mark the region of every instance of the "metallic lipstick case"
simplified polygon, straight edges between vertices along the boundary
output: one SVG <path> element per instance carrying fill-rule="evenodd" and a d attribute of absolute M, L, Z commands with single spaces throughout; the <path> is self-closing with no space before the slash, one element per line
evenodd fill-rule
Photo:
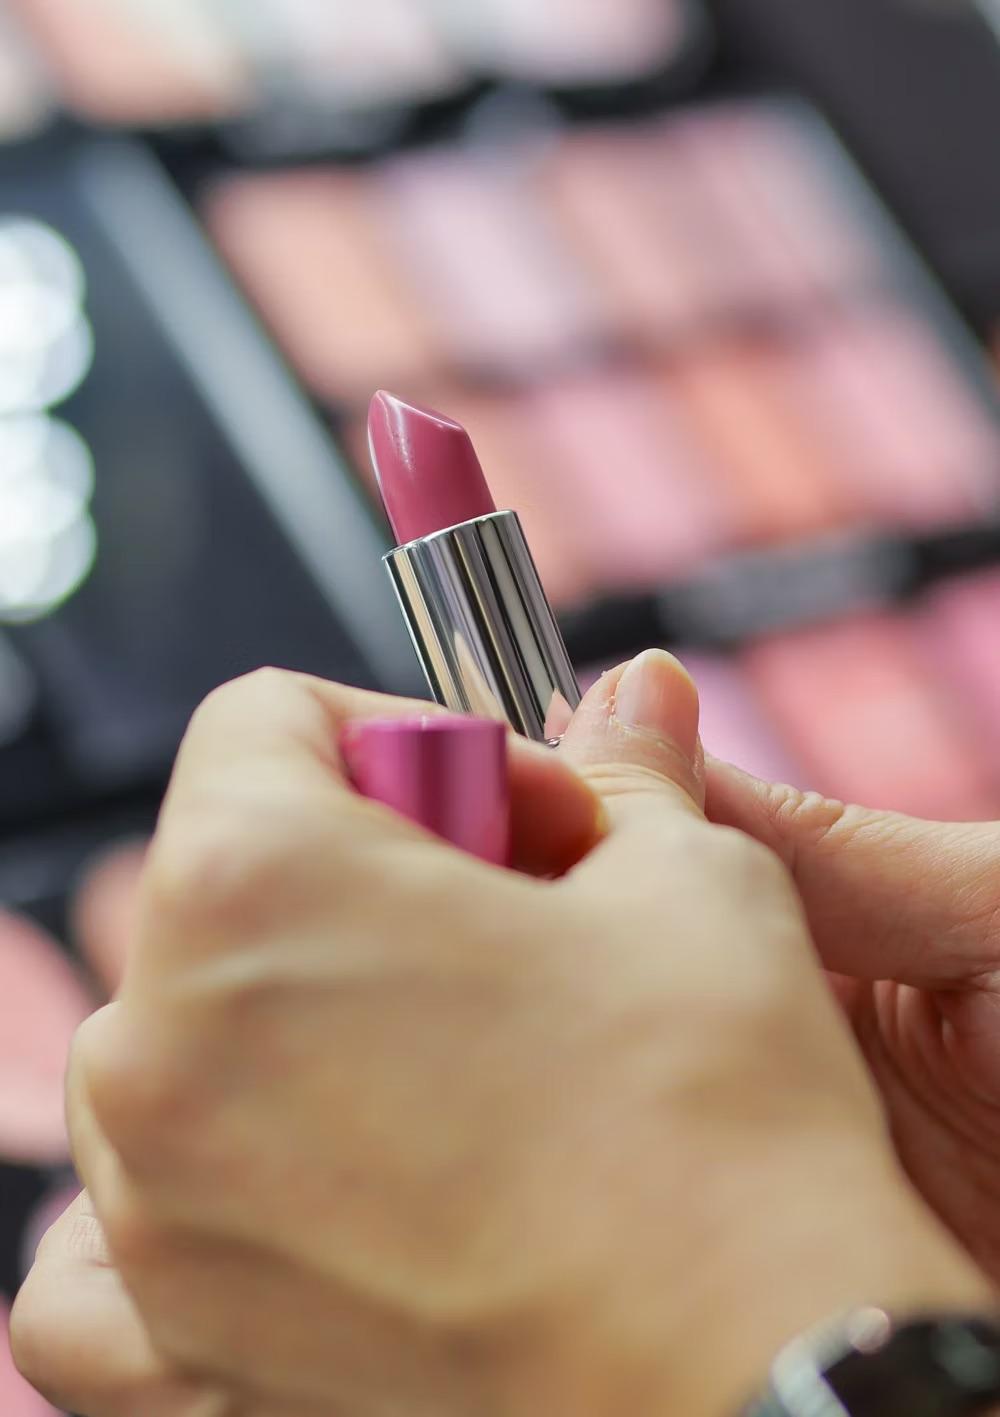
<path fill-rule="evenodd" d="M 561 709 L 575 709 L 582 695 L 559 628 L 544 591 L 517 514 L 505 510 L 403 545 L 384 558 L 415 648 L 434 698 L 451 711 L 505 720 L 522 736 L 545 742 L 561 732 Z"/>

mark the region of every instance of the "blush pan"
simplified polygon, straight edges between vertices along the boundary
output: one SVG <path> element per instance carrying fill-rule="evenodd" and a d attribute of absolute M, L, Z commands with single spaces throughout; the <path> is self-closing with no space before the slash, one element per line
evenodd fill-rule
<path fill-rule="evenodd" d="M 812 424 L 814 440 L 834 453 L 842 480 L 864 516 L 917 530 L 979 517 L 1000 499 L 1000 424 L 993 420 L 927 326 L 896 305 L 876 304 L 867 310 L 843 311 L 823 322 L 808 339 L 792 372 L 797 388 L 797 402 Z"/>
<path fill-rule="evenodd" d="M 606 588 L 657 584 L 721 546 L 728 538 L 726 510 L 698 448 L 688 440 L 655 379 L 638 373 L 604 371 L 552 383 L 528 399 L 535 430 L 549 465 L 549 496 L 575 524 L 578 540 L 584 547 L 592 585 Z"/>
<path fill-rule="evenodd" d="M 817 297 L 848 290 L 864 290 L 885 282 L 886 272 L 880 233 L 872 231 L 868 211 L 863 211 L 856 198 L 862 180 L 843 180 L 851 170 L 828 133 L 806 111 L 768 103 L 741 103 L 716 110 L 728 161 L 743 180 L 747 200 L 752 202 L 769 229 L 773 230 Z"/>
<path fill-rule="evenodd" d="M 926 634 L 927 657 L 953 689 L 969 729 L 982 748 L 984 758 L 1000 791 L 1000 572 L 995 571 L 959 580 L 934 592 L 929 598 L 920 623 Z"/>
<path fill-rule="evenodd" d="M 542 160 L 542 198 L 614 310 L 624 332 L 656 348 L 698 325 L 705 305 L 704 274 L 697 272 L 686 245 L 650 211 L 659 202 L 644 170 L 646 136 L 614 130 L 591 129 L 571 134 L 551 147 Z M 660 174 L 662 182 L 670 184 L 669 169 Z"/>
<path fill-rule="evenodd" d="M 403 383 L 416 372 L 424 373 L 438 361 L 427 324 L 386 251 L 363 179 L 350 172 L 328 169 L 228 178 L 207 191 L 203 210 L 214 238 L 273 333 L 312 390 L 329 399 L 365 400 L 384 381 Z"/>
<path fill-rule="evenodd" d="M 701 736 L 706 752 L 765 781 L 805 787 L 805 774 L 782 743 L 774 726 L 767 718 L 746 677 L 736 664 L 721 657 L 681 652 L 683 662 L 697 685 L 701 702 Z"/>
<path fill-rule="evenodd" d="M 799 226 L 776 222 L 763 210 L 739 141 L 743 122 L 743 106 L 713 104 L 669 122 L 673 141 L 714 210 L 716 225 L 726 233 L 731 250 L 730 264 L 739 275 L 732 288 L 733 314 L 775 322 L 800 317 L 817 295 L 811 254 L 804 251 Z"/>
<path fill-rule="evenodd" d="M 562 352 L 598 342 L 608 320 L 582 269 L 532 196 L 533 161 L 516 150 L 503 155 L 489 151 L 465 153 L 442 149 L 388 163 L 373 180 L 383 228 L 394 242 L 398 265 L 412 288 L 422 291 L 425 312 L 455 368 L 522 371 L 546 364 Z"/>
<path fill-rule="evenodd" d="M 1000 796 L 990 785 L 980 756 L 948 703 L 944 687 L 932 676 L 928 657 L 907 617 L 887 614 L 859 617 L 821 628 L 782 636 L 744 652 L 742 663 L 769 716 L 809 774 L 809 785 L 833 797 L 872 807 L 943 820 L 991 820 L 998 812 Z"/>
<path fill-rule="evenodd" d="M 734 521 L 747 542 L 784 540 L 815 534 L 850 522 L 851 506 L 844 496 L 837 470 L 801 420 L 791 374 L 796 352 L 759 338 L 735 338 L 712 341 L 673 362 L 664 374 L 665 387 L 723 479 Z"/>

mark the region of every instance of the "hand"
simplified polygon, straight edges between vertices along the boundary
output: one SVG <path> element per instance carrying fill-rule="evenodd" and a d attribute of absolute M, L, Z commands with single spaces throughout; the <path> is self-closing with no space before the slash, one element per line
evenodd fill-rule
<path fill-rule="evenodd" d="M 773 849 L 791 870 L 806 906 L 813 936 L 830 971 L 887 1108 L 897 1152 L 918 1190 L 995 1281 L 1000 1281 L 1000 824 L 936 824 L 833 802 L 789 788 L 761 783 L 728 766 L 712 763 L 709 773 L 709 812 L 713 820 L 738 827 Z"/>
<path fill-rule="evenodd" d="M 570 727 L 567 748 L 606 800 L 607 838 L 560 881 L 533 881 L 470 861 L 345 789 L 334 747 L 343 721 L 386 706 L 297 676 L 260 675 L 218 694 L 197 717 L 183 749 L 149 860 L 138 936 L 119 1002 L 84 1026 L 70 1073 L 70 1111 L 77 1158 L 162 1372 L 202 1383 L 243 1417 L 563 1411 L 720 1417 L 755 1386 L 782 1339 L 851 1303 L 976 1305 L 986 1294 L 977 1274 L 901 1183 L 869 1082 L 818 971 L 790 879 L 770 852 L 704 821 L 695 690 L 673 660 L 655 653 L 601 680 Z M 517 814 L 536 868 L 546 839 L 583 851 L 594 814 L 570 779 L 532 757 L 536 811 Z M 18 1305 L 14 1333 L 19 1358 L 40 1385 L 67 1355 L 49 1321 L 44 1257 Z M 87 1320 L 78 1313 L 76 1363 Z"/>

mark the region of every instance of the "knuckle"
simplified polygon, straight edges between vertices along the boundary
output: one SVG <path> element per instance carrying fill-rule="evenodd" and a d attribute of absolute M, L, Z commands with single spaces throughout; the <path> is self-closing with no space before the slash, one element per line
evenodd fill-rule
<path fill-rule="evenodd" d="M 132 1172 L 143 1177 L 152 1171 L 164 1177 L 178 1162 L 193 1170 L 201 1137 L 211 1136 L 216 1092 L 193 1047 L 168 1048 L 129 1032 L 98 1052 L 91 1050 L 83 1065 L 90 1097 L 106 1138 Z"/>
<path fill-rule="evenodd" d="M 860 827 L 867 814 L 861 809 L 851 807 L 841 801 L 827 797 L 815 791 L 806 791 L 783 785 L 768 787 L 768 812 L 776 827 L 779 841 L 786 844 L 786 850 L 794 857 L 796 844 L 807 844 L 814 848 L 823 844 L 828 838 L 839 837 Z"/>
<path fill-rule="evenodd" d="M 583 774 L 595 791 L 607 802 L 615 802 L 623 799 L 646 798 L 690 806 L 694 788 L 691 778 L 691 765 L 681 761 L 679 756 L 674 772 L 668 775 L 664 768 L 638 763 L 617 763 L 593 764 L 583 769 Z"/>
<path fill-rule="evenodd" d="M 265 665 L 217 687 L 207 694 L 192 716 L 189 731 L 215 727 L 220 720 L 227 721 L 235 714 L 245 712 L 248 702 L 260 702 L 282 693 L 301 679 L 296 673 Z"/>
<path fill-rule="evenodd" d="M 256 908 L 275 884 L 288 853 L 282 850 L 283 834 L 261 831 L 239 804 L 207 803 L 201 813 L 188 813 L 180 820 L 165 819 L 151 847 L 145 878 L 146 917 L 168 929 L 216 932 L 253 929 Z"/>

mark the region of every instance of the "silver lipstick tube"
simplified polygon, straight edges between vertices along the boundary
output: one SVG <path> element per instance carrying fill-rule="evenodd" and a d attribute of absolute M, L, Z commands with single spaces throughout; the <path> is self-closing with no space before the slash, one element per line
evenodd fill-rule
<path fill-rule="evenodd" d="M 582 695 L 555 617 L 546 597 L 518 517 L 514 512 L 498 512 L 407 544 L 386 555 L 385 562 L 434 699 L 452 711 L 506 720 L 516 731 L 533 740 L 545 741 L 561 731 L 560 707 L 576 708 Z"/>

